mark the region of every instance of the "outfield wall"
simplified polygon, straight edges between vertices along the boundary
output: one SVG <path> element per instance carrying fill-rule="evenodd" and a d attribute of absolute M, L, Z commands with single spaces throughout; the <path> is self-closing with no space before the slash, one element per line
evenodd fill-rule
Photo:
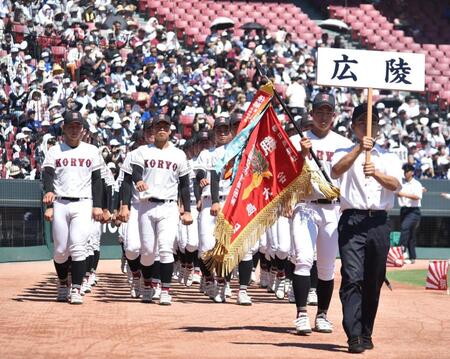
<path fill-rule="evenodd" d="M 42 189 L 40 181 L 18 180 L 2 180 L 0 182 L 0 262 L 42 260 L 47 260 L 52 257 L 53 245 L 51 235 L 51 225 L 43 220 Z M 450 192 L 450 181 L 438 180 L 422 180 L 422 184 L 428 190 L 424 194 L 422 205 L 422 217 L 417 239 L 418 251 L 418 258 L 450 259 L 450 201 L 440 196 L 441 192 Z M 117 227 L 111 224 L 103 224 L 102 229 L 102 245 L 101 252 L 102 258 L 120 258 L 121 250 L 117 240 Z M 392 231 L 399 231 L 399 208 L 395 207 L 390 213 Z"/>

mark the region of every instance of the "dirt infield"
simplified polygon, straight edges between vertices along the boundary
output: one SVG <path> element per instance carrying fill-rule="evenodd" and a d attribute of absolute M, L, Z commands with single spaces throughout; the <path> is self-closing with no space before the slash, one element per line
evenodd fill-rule
<path fill-rule="evenodd" d="M 75 357 L 80 358 L 128 357 L 167 358 L 340 358 L 347 357 L 345 336 L 341 324 L 341 308 L 336 287 L 329 315 L 335 326 L 335 332 L 331 334 L 314 333 L 306 338 L 293 334 L 294 305 L 275 299 L 274 295 L 255 287 L 250 290 L 254 303 L 250 308 L 234 305 L 235 297 L 226 304 L 215 304 L 199 293 L 197 287 L 186 289 L 176 285 L 173 290 L 174 302 L 171 307 L 162 307 L 155 304 L 144 304 L 130 298 L 125 276 L 120 273 L 119 261 L 101 261 L 99 268 L 100 282 L 81 307 L 54 301 L 56 293 L 53 263 L 43 262 L 0 264 L 0 358 L 32 357 L 37 358 Z M 360 355 L 366 358 L 450 358 L 450 297 L 442 292 L 426 291 L 420 288 L 393 283 L 393 293 L 384 287 L 374 335 L 375 350 Z M 414 266 L 418 269 L 426 264 L 422 263 Z M 311 307 L 311 318 L 316 309 Z"/>

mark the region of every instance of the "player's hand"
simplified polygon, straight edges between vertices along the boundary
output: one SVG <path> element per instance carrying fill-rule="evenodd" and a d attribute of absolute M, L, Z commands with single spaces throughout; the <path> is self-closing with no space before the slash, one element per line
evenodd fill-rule
<path fill-rule="evenodd" d="M 219 213 L 221 209 L 220 203 L 213 203 L 210 210 L 210 214 L 213 216 L 217 216 Z"/>
<path fill-rule="evenodd" d="M 148 186 L 145 182 L 141 180 L 136 183 L 136 188 L 139 192 L 143 192 L 147 190 L 148 190 L 149 187 Z"/>
<path fill-rule="evenodd" d="M 312 143 L 310 139 L 306 137 L 303 137 L 300 142 L 302 154 L 305 159 L 308 155 L 309 156 L 311 148 L 312 148 Z"/>
<path fill-rule="evenodd" d="M 112 216 L 109 210 L 107 209 L 103 209 L 102 218 L 102 223 L 108 223 L 112 218 Z"/>
<path fill-rule="evenodd" d="M 128 222 L 129 218 L 129 209 L 127 205 L 122 205 L 120 209 L 120 211 L 118 215 L 118 220 L 119 220 L 125 223 Z"/>
<path fill-rule="evenodd" d="M 47 208 L 45 211 L 44 215 L 44 219 L 47 221 L 51 222 L 53 220 L 53 216 L 54 212 L 53 208 Z"/>
<path fill-rule="evenodd" d="M 189 225 L 193 223 L 193 220 L 190 212 L 184 212 L 181 218 L 182 220 L 183 225 Z"/>
<path fill-rule="evenodd" d="M 202 200 L 198 200 L 197 203 L 196 207 L 197 207 L 198 212 L 200 212 L 202 208 Z"/>
<path fill-rule="evenodd" d="M 361 144 L 363 150 L 366 151 L 371 151 L 374 145 L 374 139 L 366 136 L 364 136 L 362 141 Z"/>
<path fill-rule="evenodd" d="M 208 179 L 204 178 L 201 180 L 200 180 L 199 184 L 201 188 L 203 188 L 209 185 L 210 183 Z"/>
<path fill-rule="evenodd" d="M 103 217 L 103 212 L 101 208 L 95 207 L 92 210 L 92 216 L 96 222 L 101 222 Z"/>
<path fill-rule="evenodd" d="M 52 192 L 48 192 L 44 195 L 43 200 L 43 204 L 45 205 L 49 205 L 53 203 L 55 199 L 55 194 Z"/>
<path fill-rule="evenodd" d="M 372 162 L 368 162 L 363 165 L 363 171 L 366 177 L 367 176 L 374 176 L 376 171 L 375 168 L 375 166 Z"/>

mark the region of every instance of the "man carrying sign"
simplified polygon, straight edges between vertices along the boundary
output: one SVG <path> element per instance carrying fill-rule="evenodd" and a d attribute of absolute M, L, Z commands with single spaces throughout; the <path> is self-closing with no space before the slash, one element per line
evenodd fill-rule
<path fill-rule="evenodd" d="M 387 220 L 387 211 L 393 207 L 395 190 L 399 190 L 402 176 L 400 161 L 395 154 L 389 153 L 374 143 L 374 139 L 366 136 L 368 105 L 363 103 L 354 109 L 352 117 L 352 129 L 359 142 L 348 148 L 337 151 L 333 157 L 331 177 L 340 180 L 340 197 L 342 214 L 338 225 L 339 241 L 339 250 L 342 262 L 341 273 L 342 277 L 340 296 L 343 308 L 343 326 L 348 338 L 349 353 L 361 353 L 374 347 L 372 340 L 373 328 L 379 302 L 380 292 L 386 274 L 386 261 L 390 245 L 389 238 L 390 229 Z M 379 132 L 377 111 L 373 107 L 372 112 L 373 125 L 372 130 L 374 137 Z M 364 150 L 371 154 L 365 159 Z"/>

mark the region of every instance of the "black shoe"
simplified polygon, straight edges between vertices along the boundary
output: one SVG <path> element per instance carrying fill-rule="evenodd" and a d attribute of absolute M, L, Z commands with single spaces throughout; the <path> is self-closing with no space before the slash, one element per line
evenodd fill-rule
<path fill-rule="evenodd" d="M 348 349 L 349 353 L 363 353 L 365 350 L 365 348 L 361 337 L 357 336 L 359 337 L 355 337 L 348 340 Z"/>
<path fill-rule="evenodd" d="M 371 337 L 363 336 L 362 339 L 363 345 L 366 350 L 370 350 L 374 348 L 374 343 L 373 345 L 372 339 Z"/>

